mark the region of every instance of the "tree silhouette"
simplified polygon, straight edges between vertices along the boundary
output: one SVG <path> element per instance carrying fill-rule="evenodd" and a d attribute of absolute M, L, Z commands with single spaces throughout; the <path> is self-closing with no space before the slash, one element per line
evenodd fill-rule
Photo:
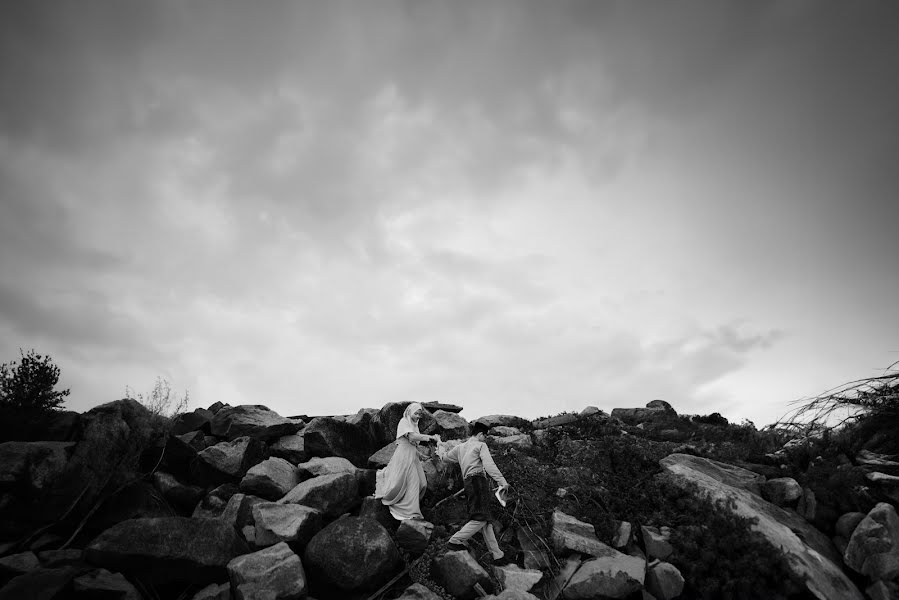
<path fill-rule="evenodd" d="M 54 389 L 59 379 L 60 369 L 55 365 L 50 357 L 38 354 L 33 349 L 25 353 L 20 349 L 21 360 L 0 364 L 0 409 L 4 423 L 3 438 L 27 436 L 35 425 L 51 412 L 59 409 L 71 391 L 67 389 L 58 391 Z"/>

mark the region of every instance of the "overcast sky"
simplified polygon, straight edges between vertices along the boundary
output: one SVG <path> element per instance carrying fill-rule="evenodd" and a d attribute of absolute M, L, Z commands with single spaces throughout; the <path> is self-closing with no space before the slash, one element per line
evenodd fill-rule
<path fill-rule="evenodd" d="M 403 399 L 461 404 L 468 419 L 497 412 L 536 417 L 594 405 L 608 411 L 664 398 L 682 413 L 721 413 L 733 421 L 774 422 L 794 401 L 857 378 L 877 375 L 899 358 L 899 201 L 899 3 L 888 1 L 427 1 L 4 1 L 0 34 L 0 363 L 19 359 L 19 348 L 49 354 L 62 371 L 61 386 L 72 388 L 67 407 L 80 411 L 123 396 L 127 386 L 146 394 L 160 375 L 193 403 L 264 404 L 282 414 L 345 414 Z"/>

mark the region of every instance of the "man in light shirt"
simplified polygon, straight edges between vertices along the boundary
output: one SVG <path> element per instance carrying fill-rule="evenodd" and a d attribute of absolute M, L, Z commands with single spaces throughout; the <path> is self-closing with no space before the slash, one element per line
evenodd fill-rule
<path fill-rule="evenodd" d="M 490 521 L 490 510 L 489 505 L 491 496 L 488 475 L 499 485 L 502 490 L 508 489 L 509 485 L 496 465 L 485 442 L 489 426 L 476 421 L 471 438 L 448 451 L 443 457 L 445 461 L 460 464 L 462 473 L 469 520 L 463 527 L 449 539 L 448 550 L 465 550 L 467 541 L 480 530 L 493 559 L 495 565 L 506 564 L 503 553 L 499 548 L 493 527 Z"/>

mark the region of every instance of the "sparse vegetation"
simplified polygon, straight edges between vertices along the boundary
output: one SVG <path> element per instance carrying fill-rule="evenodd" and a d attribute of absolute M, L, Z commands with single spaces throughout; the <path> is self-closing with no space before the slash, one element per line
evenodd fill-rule
<path fill-rule="evenodd" d="M 173 393 L 169 381 L 161 377 L 157 377 L 153 389 L 147 394 L 136 393 L 132 388 L 126 386 L 126 397 L 137 401 L 149 410 L 152 414 L 167 417 L 172 417 L 185 411 L 190 403 L 189 395 L 187 391 L 180 397 Z"/>

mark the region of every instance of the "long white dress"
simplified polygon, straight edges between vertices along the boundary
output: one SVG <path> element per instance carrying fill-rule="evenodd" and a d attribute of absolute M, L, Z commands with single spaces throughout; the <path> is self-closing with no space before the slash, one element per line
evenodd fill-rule
<path fill-rule="evenodd" d="M 387 506 L 395 519 L 400 520 L 423 518 L 420 508 L 420 498 L 427 485 L 426 478 L 420 460 L 416 444 L 412 442 L 405 435 L 397 439 L 397 448 L 387 466 L 377 472 L 375 497 L 380 498 L 383 504 Z"/>
<path fill-rule="evenodd" d="M 421 410 L 421 404 L 413 403 L 406 407 L 403 417 L 397 426 L 396 439 L 397 447 L 387 466 L 377 472 L 375 497 L 381 499 L 396 520 L 423 519 L 420 509 L 420 498 L 427 486 L 426 478 L 420 461 L 417 444 L 409 439 L 412 433 L 419 434 L 416 411 Z"/>

